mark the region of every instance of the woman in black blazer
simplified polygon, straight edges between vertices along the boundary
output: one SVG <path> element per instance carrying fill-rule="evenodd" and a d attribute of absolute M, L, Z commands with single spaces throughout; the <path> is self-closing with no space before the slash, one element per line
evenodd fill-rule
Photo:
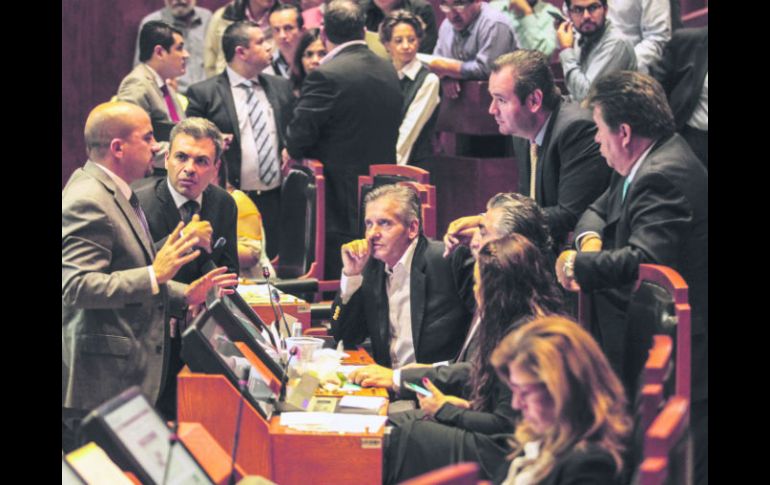
<path fill-rule="evenodd" d="M 523 415 L 509 443 L 513 449 L 510 462 L 501 466 L 495 481 L 507 485 L 547 484 L 620 484 L 625 444 L 631 430 L 631 421 L 626 411 L 626 399 L 622 385 L 598 345 L 588 332 L 571 320 L 560 317 L 536 318 L 504 338 L 492 354 L 490 361 L 502 381 L 508 385 L 513 395 L 511 405 Z"/>

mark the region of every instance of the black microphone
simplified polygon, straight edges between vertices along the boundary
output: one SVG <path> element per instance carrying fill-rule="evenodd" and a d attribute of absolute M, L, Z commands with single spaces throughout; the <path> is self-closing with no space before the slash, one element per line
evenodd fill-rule
<path fill-rule="evenodd" d="M 278 307 L 286 332 L 288 338 L 292 336 L 286 319 L 285 314 L 280 303 L 280 296 L 277 290 L 273 287 L 271 294 L 272 300 Z"/>
<path fill-rule="evenodd" d="M 290 362 L 293 357 L 299 353 L 299 348 L 296 346 L 290 349 L 288 353 L 288 358 L 283 370 L 284 370 L 283 375 L 281 381 L 281 385 L 279 393 L 279 397 L 278 402 L 281 403 L 285 401 L 286 397 L 286 390 L 288 378 L 288 374 Z"/>
<path fill-rule="evenodd" d="M 171 434 L 169 436 L 169 446 L 164 467 L 164 473 L 162 483 L 162 485 L 166 485 L 171 464 L 172 451 L 175 444 L 179 439 L 178 436 L 178 422 L 176 419 L 173 421 Z"/>
<path fill-rule="evenodd" d="M 269 268 L 265 265 L 263 265 L 262 268 L 263 277 L 265 277 L 266 283 L 268 288 L 269 296 L 268 294 L 270 304 L 274 315 L 276 328 L 280 337 L 280 318 L 276 310 L 274 302 L 272 295 L 273 288 L 270 282 L 270 273 Z M 283 348 L 285 348 L 285 343 L 283 339 L 280 339 Z M 291 335 L 288 332 L 287 337 Z"/>
<path fill-rule="evenodd" d="M 236 485 L 236 471 L 235 466 L 240 434 L 240 429 L 242 417 L 243 406 L 245 399 L 245 393 L 248 383 L 251 366 L 247 365 L 244 369 L 240 380 L 239 381 L 239 389 L 240 393 L 235 430 L 233 448 L 231 458 L 231 471 L 229 481 L 229 485 Z"/>

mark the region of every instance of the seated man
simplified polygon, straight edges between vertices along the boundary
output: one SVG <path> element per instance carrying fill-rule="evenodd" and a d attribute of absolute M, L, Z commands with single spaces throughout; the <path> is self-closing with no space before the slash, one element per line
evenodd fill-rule
<path fill-rule="evenodd" d="M 514 233 L 520 234 L 531 241 L 550 263 L 554 261 L 553 242 L 549 234 L 542 211 L 532 199 L 517 193 L 499 193 L 488 200 L 486 213 L 474 217 L 473 223 L 468 223 L 467 229 L 457 236 L 447 235 L 445 239 L 445 257 L 465 243 L 469 246 L 474 258 L 478 258 L 478 252 L 487 242 L 499 239 Z M 478 313 L 474 317 L 471 326 L 461 350 L 451 362 L 439 362 L 431 364 L 410 364 L 404 367 L 391 369 L 378 365 L 365 366 L 350 373 L 348 377 L 351 381 L 366 387 L 384 387 L 407 395 L 411 392 L 403 388 L 403 382 L 419 382 L 424 376 L 440 387 L 450 386 L 450 382 L 470 378 L 470 363 L 477 349 L 480 319 Z"/>
<path fill-rule="evenodd" d="M 515 35 L 508 19 L 503 13 L 480 0 L 441 0 L 440 8 L 447 16 L 439 28 L 438 40 L 433 54 L 441 57 L 431 61 L 428 67 L 439 76 L 465 80 L 486 80 L 491 72 L 492 62 L 501 55 L 517 48 Z M 455 99 L 459 93 L 459 83 L 446 83 L 445 94 Z"/>
<path fill-rule="evenodd" d="M 475 304 L 472 289 L 472 261 L 466 248 L 456 252 L 448 259 L 441 257 L 445 247 L 441 242 L 431 241 L 421 234 L 418 195 L 408 187 L 388 185 L 372 190 L 365 198 L 366 238 L 346 243 L 341 249 L 343 264 L 341 287 L 333 306 L 332 334 L 337 341 L 343 340 L 349 346 L 359 344 L 370 336 L 374 360 L 383 367 L 398 367 L 415 362 L 430 363 L 450 359 L 457 355 L 468 330 Z"/>
<path fill-rule="evenodd" d="M 586 96 L 593 81 L 603 75 L 622 70 L 636 70 L 636 58 L 633 45 L 621 35 L 607 17 L 607 0 L 565 0 L 571 22 L 563 22 L 558 29 L 557 35 L 560 52 L 559 57 L 562 67 L 566 85 L 572 100 L 582 101 Z M 575 42 L 574 29 L 581 35 Z"/>

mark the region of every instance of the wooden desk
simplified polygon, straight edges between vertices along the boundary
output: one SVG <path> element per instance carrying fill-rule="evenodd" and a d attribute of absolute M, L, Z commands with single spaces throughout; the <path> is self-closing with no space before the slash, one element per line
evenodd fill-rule
<path fill-rule="evenodd" d="M 321 484 L 378 484 L 382 482 L 382 452 L 384 428 L 372 433 L 338 433 L 304 432 L 280 426 L 280 416 L 274 416 L 267 422 L 248 402 L 244 402 L 240 433 L 240 442 L 236 462 L 247 474 L 262 475 L 282 485 L 301 484 L 311 482 Z M 178 421 L 200 422 L 227 454 L 232 453 L 233 440 L 238 404 L 241 399 L 237 389 L 223 376 L 194 373 L 186 367 L 178 374 Z M 347 352 L 351 355 L 344 363 L 350 365 L 362 365 L 374 362 L 363 350 Z M 357 394 L 388 396 L 385 389 L 366 389 Z M 249 360 L 257 358 L 238 342 L 239 348 Z M 262 362 L 251 362 L 259 367 Z"/>

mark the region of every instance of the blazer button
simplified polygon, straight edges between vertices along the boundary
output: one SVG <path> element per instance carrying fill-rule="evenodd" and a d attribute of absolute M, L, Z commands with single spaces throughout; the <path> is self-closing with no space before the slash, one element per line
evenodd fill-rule
<path fill-rule="evenodd" d="M 157 345 L 155 349 L 155 350 L 157 354 L 161 354 L 162 352 L 162 345 Z"/>

